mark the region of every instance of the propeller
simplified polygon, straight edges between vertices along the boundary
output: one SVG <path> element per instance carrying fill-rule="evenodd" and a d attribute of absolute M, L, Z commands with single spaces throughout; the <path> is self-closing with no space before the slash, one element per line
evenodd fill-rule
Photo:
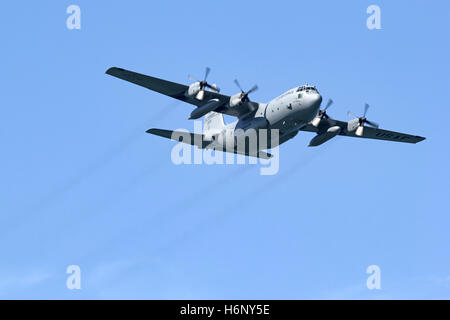
<path fill-rule="evenodd" d="M 205 89 L 206 88 L 208 88 L 216 92 L 220 92 L 220 90 L 215 84 L 211 85 L 206 81 L 207 78 L 211 70 L 209 67 L 206 67 L 204 78 L 202 81 L 200 81 L 190 75 L 188 75 L 189 80 L 194 81 L 199 83 L 200 87 L 200 89 L 196 96 L 197 99 L 199 100 L 203 100 Z"/>
<path fill-rule="evenodd" d="M 359 117 L 358 117 L 353 113 L 349 111 L 348 110 L 348 115 L 353 117 L 358 120 L 359 123 L 357 127 L 356 128 L 355 134 L 358 136 L 363 136 L 364 124 L 366 124 L 377 129 L 380 126 L 375 122 L 374 122 L 367 120 L 366 115 L 368 110 L 370 106 L 366 103 L 365 106 L 363 116 Z M 352 131 L 355 130 L 354 128 Z"/>
<path fill-rule="evenodd" d="M 258 86 L 256 85 L 254 85 L 251 89 L 246 92 L 243 90 L 240 84 L 236 78 L 234 81 L 234 82 L 241 91 L 241 95 L 240 96 L 241 102 L 248 102 L 250 101 L 248 97 L 249 94 L 258 90 Z"/>
<path fill-rule="evenodd" d="M 324 109 L 319 111 L 316 117 L 312 120 L 311 124 L 315 127 L 317 127 L 323 118 L 328 119 L 329 117 L 326 112 L 327 109 L 333 104 L 333 100 L 331 99 L 329 99 Z"/>

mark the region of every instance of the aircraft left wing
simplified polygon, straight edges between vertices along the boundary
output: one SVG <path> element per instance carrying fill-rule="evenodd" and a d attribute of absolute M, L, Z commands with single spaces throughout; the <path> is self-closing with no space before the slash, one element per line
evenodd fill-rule
<path fill-rule="evenodd" d="M 194 97 L 190 97 L 185 95 L 188 86 L 158 78 L 115 67 L 111 67 L 106 72 L 106 74 L 110 75 L 146 88 L 148 89 L 168 96 L 194 105 L 198 107 L 203 106 L 208 100 L 217 99 L 223 104 L 213 111 L 225 114 L 238 117 L 246 113 L 239 109 L 231 108 L 227 107 L 230 99 L 230 96 L 211 91 L 206 91 L 203 100 L 198 100 Z"/>
<path fill-rule="evenodd" d="M 367 126 L 365 126 L 362 136 L 357 136 L 354 131 L 347 131 L 347 122 L 337 120 L 329 118 L 321 120 L 320 124 L 316 127 L 310 124 L 309 124 L 299 130 L 303 131 L 314 132 L 319 134 L 322 131 L 326 131 L 326 129 L 335 126 L 339 126 L 341 129 L 338 135 L 345 136 L 360 138 L 365 138 L 383 140 L 399 142 L 410 143 L 414 144 L 419 142 L 425 140 L 425 137 L 414 135 L 393 131 L 386 130 Z"/>

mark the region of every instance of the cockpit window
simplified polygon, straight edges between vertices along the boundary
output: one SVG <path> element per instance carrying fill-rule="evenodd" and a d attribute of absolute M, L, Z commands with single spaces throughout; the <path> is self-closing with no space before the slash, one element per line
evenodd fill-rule
<path fill-rule="evenodd" d="M 311 91 L 317 92 L 317 90 L 314 86 L 310 86 L 304 85 L 305 86 L 298 87 L 297 92 L 306 91 L 308 92 Z"/>

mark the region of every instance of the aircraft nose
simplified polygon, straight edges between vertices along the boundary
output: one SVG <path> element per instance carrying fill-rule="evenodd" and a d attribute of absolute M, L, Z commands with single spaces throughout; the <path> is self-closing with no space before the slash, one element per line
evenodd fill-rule
<path fill-rule="evenodd" d="M 317 105 L 318 103 L 319 107 L 322 101 L 322 96 L 319 94 L 317 94 L 317 96 L 316 101 L 317 99 L 316 103 Z"/>
<path fill-rule="evenodd" d="M 318 93 L 313 93 L 310 98 L 311 104 L 311 105 L 313 108 L 317 108 L 320 107 L 322 100 L 322 96 Z"/>

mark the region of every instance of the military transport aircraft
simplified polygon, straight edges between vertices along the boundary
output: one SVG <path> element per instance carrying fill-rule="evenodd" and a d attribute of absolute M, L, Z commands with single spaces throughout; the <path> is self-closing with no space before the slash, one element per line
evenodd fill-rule
<path fill-rule="evenodd" d="M 221 94 L 219 88 L 214 84 L 209 84 L 206 80 L 210 72 L 210 68 L 206 68 L 204 79 L 200 81 L 190 77 L 194 82 L 189 85 L 180 84 L 130 71 L 120 68 L 112 67 L 105 72 L 110 75 L 125 80 L 179 100 L 195 105 L 197 107 L 192 112 L 189 119 L 197 119 L 205 115 L 205 122 L 203 134 L 186 133 L 160 129 L 148 129 L 148 133 L 175 140 L 189 143 L 200 148 L 209 148 L 268 159 L 271 155 L 256 147 L 256 150 L 250 149 L 240 150 L 233 144 L 233 149 L 226 149 L 229 140 L 234 142 L 237 133 L 251 129 L 258 131 L 262 129 L 279 129 L 279 145 L 298 135 L 298 131 L 309 131 L 317 134 L 310 141 L 309 146 L 318 146 L 338 135 L 344 136 L 375 139 L 411 143 L 416 143 L 425 139 L 424 137 L 380 129 L 377 123 L 368 120 L 365 116 L 370 105 L 366 104 L 363 115 L 358 117 L 349 112 L 353 119 L 349 121 L 343 121 L 332 119 L 326 112 L 333 102 L 330 98 L 324 109 L 320 110 L 322 98 L 315 86 L 303 85 L 289 90 L 267 103 L 259 103 L 250 100 L 249 94 L 259 89 L 255 84 L 249 91 L 244 91 L 236 79 L 235 83 L 241 92 L 230 96 Z M 229 124 L 224 123 L 223 114 L 234 116 L 239 120 Z M 182 135 L 188 135 L 188 139 L 178 140 Z"/>

